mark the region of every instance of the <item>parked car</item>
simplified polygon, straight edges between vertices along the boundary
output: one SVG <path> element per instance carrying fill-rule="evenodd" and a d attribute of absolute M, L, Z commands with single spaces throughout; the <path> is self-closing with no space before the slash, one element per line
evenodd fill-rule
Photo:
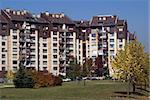
<path fill-rule="evenodd" d="M 66 78 L 61 80 L 64 82 L 70 82 L 72 80 L 70 78 Z"/>

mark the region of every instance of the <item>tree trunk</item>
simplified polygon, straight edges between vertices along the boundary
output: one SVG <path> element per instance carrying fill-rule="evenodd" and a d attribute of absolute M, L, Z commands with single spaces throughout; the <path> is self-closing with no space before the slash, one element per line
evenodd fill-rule
<path fill-rule="evenodd" d="M 133 93 L 134 93 L 136 88 L 135 87 L 135 83 L 134 82 L 132 83 Z"/>

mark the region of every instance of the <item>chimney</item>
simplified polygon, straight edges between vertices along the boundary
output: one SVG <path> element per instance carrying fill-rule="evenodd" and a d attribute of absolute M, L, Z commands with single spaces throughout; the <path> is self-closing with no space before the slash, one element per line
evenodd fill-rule
<path fill-rule="evenodd" d="M 20 15 L 20 11 L 17 11 L 17 15 Z"/>
<path fill-rule="evenodd" d="M 23 10 L 23 13 L 26 14 L 28 12 L 25 10 Z"/>
<path fill-rule="evenodd" d="M 61 17 L 64 17 L 65 16 L 64 13 L 61 13 Z"/>
<path fill-rule="evenodd" d="M 45 14 L 47 16 L 49 16 L 49 12 L 46 11 Z"/>
<path fill-rule="evenodd" d="M 42 17 L 38 14 L 37 17 L 38 18 Z"/>
<path fill-rule="evenodd" d="M 10 9 L 8 8 L 7 7 L 6 12 L 10 13 Z"/>
<path fill-rule="evenodd" d="M 14 16 L 16 13 L 16 11 L 13 11 Z"/>

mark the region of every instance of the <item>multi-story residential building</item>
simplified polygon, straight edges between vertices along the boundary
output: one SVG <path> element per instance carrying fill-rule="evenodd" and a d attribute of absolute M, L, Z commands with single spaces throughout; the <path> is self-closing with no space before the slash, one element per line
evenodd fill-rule
<path fill-rule="evenodd" d="M 66 69 L 68 65 L 76 56 L 76 36 L 75 23 L 68 17 L 62 13 L 60 14 L 51 14 L 47 12 L 43 13 L 41 13 L 41 17 L 45 19 L 50 23 L 51 27 L 50 36 L 51 34 L 51 43 L 48 45 L 51 45 L 51 61 L 52 59 L 51 66 L 51 72 L 54 73 L 55 73 L 55 75 L 61 74 L 62 75 L 66 75 Z"/>
<path fill-rule="evenodd" d="M 89 21 L 75 21 L 77 30 L 76 44 L 76 48 L 77 56 L 76 54 L 77 62 L 78 64 L 83 65 L 86 60 L 86 58 L 90 58 L 89 47 L 89 38 L 90 30 Z"/>
<path fill-rule="evenodd" d="M 120 20 L 117 16 L 113 15 L 107 15 L 95 16 L 89 21 L 73 21 L 67 16 L 62 13 L 58 14 L 52 14 L 48 12 L 41 13 L 40 15 L 33 15 L 29 12 L 25 10 L 17 10 L 5 9 L 1 10 L 0 19 L 0 58 L 1 56 L 0 63 L 0 71 L 6 71 L 11 70 L 14 72 L 16 72 L 20 65 L 21 65 L 28 69 L 34 69 L 40 71 L 45 70 L 56 75 L 60 74 L 65 76 L 68 65 L 73 59 L 77 59 L 77 64 L 83 65 L 87 58 L 92 58 L 95 62 L 98 57 L 98 63 L 93 64 L 95 69 L 99 70 L 101 76 L 105 71 L 111 75 L 114 73 L 111 67 L 111 61 L 115 56 L 118 50 L 124 49 L 125 43 L 130 40 L 134 39 L 134 35 L 128 32 L 127 27 L 127 21 L 123 20 Z"/>
<path fill-rule="evenodd" d="M 42 41 L 38 41 L 45 36 L 48 38 L 47 30 L 44 30 L 46 26 L 43 25 L 46 25 L 46 21 L 45 20 L 41 18 L 35 17 L 31 14 L 25 10 L 23 11 L 18 11 L 7 9 L 4 10 L 1 10 L 1 16 L 5 17 L 6 20 L 7 18 L 8 24 L 8 30 L 6 34 L 10 34 L 6 37 L 7 39 L 7 58 L 7 68 L 10 70 L 16 71 L 18 68 L 20 63 L 21 65 L 27 68 L 39 70 L 47 69 L 49 68 L 46 68 L 51 66 L 46 63 L 46 67 L 42 62 L 42 66 L 40 66 L 41 64 L 41 62 L 39 62 L 41 56 L 43 57 L 41 61 L 43 61 L 44 62 L 46 57 L 47 63 L 48 61 L 47 56 L 49 55 L 49 51 L 48 53 L 44 55 L 43 50 L 42 53 L 40 52 L 43 47 L 44 46 L 39 44 L 43 42 Z M 46 45 L 46 49 L 48 52 L 48 46 Z M 47 40 L 46 44 L 48 43 L 48 41 Z M 49 25 L 48 22 L 47 25 Z"/>
<path fill-rule="evenodd" d="M 109 73 L 111 76 L 113 72 L 111 66 L 111 60 L 116 54 L 118 50 L 123 49 L 124 46 L 126 41 L 127 41 L 127 24 L 125 20 L 119 20 L 119 18 L 117 16 L 113 15 L 103 15 L 101 16 L 94 16 L 91 21 L 90 23 L 91 27 L 91 33 L 89 37 L 90 47 L 90 58 L 91 56 L 94 60 L 96 57 L 100 57 L 100 59 L 101 65 L 100 63 L 98 67 L 99 67 L 101 71 L 108 71 L 109 69 Z"/>

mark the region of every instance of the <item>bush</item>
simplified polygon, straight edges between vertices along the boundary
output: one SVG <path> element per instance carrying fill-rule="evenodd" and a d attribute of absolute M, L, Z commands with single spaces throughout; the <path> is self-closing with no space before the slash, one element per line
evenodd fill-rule
<path fill-rule="evenodd" d="M 61 77 L 57 76 L 55 76 L 47 72 L 38 72 L 34 70 L 28 70 L 28 71 L 24 69 L 19 69 L 15 76 L 15 77 L 13 81 L 16 88 L 35 88 L 46 87 L 55 86 L 62 85 L 62 81 Z"/>
<path fill-rule="evenodd" d="M 44 72 L 38 72 L 34 71 L 36 72 L 32 72 L 32 76 L 34 80 L 35 84 L 34 83 L 34 88 L 47 87 L 53 86 L 57 86 L 62 84 L 62 81 L 60 77 L 59 76 L 55 76 L 47 72 L 46 73 Z"/>
<path fill-rule="evenodd" d="M 61 86 L 62 84 L 62 80 L 60 76 L 55 76 L 53 77 L 54 83 L 53 85 L 56 86 Z"/>
<path fill-rule="evenodd" d="M 13 80 L 14 84 L 16 88 L 33 88 L 34 84 L 34 81 L 31 75 L 27 73 L 28 72 L 24 69 L 19 69 L 16 74 Z"/>

